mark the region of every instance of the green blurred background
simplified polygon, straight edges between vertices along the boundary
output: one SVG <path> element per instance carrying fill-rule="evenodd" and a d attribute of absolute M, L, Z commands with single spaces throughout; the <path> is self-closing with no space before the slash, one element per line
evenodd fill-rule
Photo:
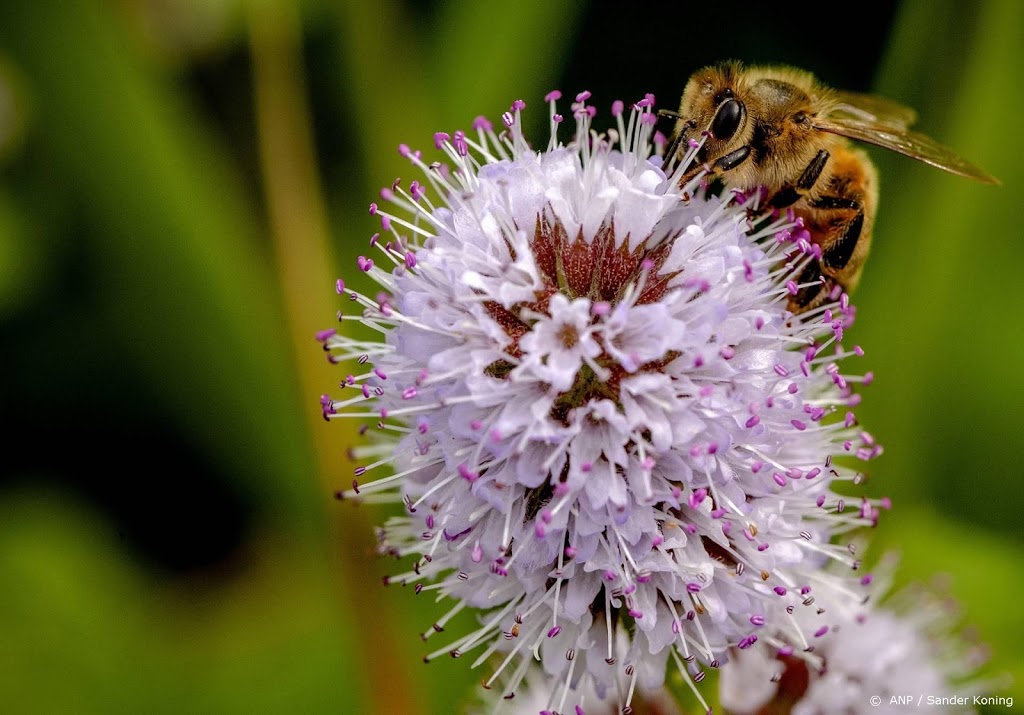
<path fill-rule="evenodd" d="M 465 128 L 478 113 L 495 118 L 516 98 L 526 99 L 535 137 L 545 138 L 544 92 L 590 89 L 599 108 L 651 92 L 672 108 L 689 72 L 727 57 L 796 64 L 843 88 L 878 91 L 919 109 L 919 126 L 1001 178 L 1001 188 L 984 187 L 878 151 L 882 196 L 872 255 L 858 296 L 859 322 L 847 335 L 865 348 L 875 378 L 859 416 L 888 450 L 871 468 L 870 492 L 893 496 L 895 508 L 875 533 L 874 556 L 895 547 L 903 553 L 900 583 L 946 574 L 966 619 L 993 651 L 984 675 L 1011 674 L 1015 682 L 1000 692 L 1024 700 L 1022 539 L 1024 360 L 1020 267 L 1024 264 L 1021 121 L 1024 116 L 1024 2 L 927 0 L 842 8 L 838 27 L 819 20 L 820 7 L 761 3 L 584 3 L 565 0 L 490 2 L 143 0 L 38 2 L 8 0 L 0 6 L 0 400 L 5 420 L 0 488 L 0 701 L 5 712 L 345 712 L 426 714 L 460 712 L 482 674 L 449 659 L 423 666 L 419 633 L 441 612 L 432 603 L 379 581 L 393 566 L 374 557 L 371 527 L 385 512 L 333 501 L 331 493 L 351 480 L 346 426 L 322 422 L 317 399 L 340 379 L 311 336 L 334 321 L 333 278 L 350 267 L 376 225 L 365 211 L 380 187 L 409 169 L 394 150 L 401 141 L 429 149 L 433 130 Z"/>

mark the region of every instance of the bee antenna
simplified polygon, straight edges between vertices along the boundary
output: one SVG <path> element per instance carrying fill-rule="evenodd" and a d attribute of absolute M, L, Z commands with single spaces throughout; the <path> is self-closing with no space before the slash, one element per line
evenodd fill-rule
<path fill-rule="evenodd" d="M 681 143 L 682 136 L 681 132 L 676 132 L 673 137 L 667 150 L 664 155 L 669 166 L 673 162 L 677 152 Z M 657 112 L 658 117 L 680 120 L 684 117 L 677 112 L 666 109 L 659 109 Z"/>
<path fill-rule="evenodd" d="M 673 168 L 678 157 L 678 152 L 682 142 L 682 133 L 676 133 L 673 137 L 667 150 L 664 155 L 667 168 Z"/>

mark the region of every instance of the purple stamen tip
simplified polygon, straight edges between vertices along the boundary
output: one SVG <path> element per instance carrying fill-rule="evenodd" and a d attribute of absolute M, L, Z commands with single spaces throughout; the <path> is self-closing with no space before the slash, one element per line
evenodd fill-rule
<path fill-rule="evenodd" d="M 614 100 L 611 106 L 611 111 L 613 116 L 617 117 L 621 116 L 624 110 L 624 102 L 621 100 Z"/>
<path fill-rule="evenodd" d="M 525 101 L 521 99 L 517 99 L 512 103 L 511 108 L 514 111 L 519 111 L 525 109 L 526 105 Z"/>
<path fill-rule="evenodd" d="M 550 629 L 547 633 L 547 638 L 553 638 L 557 636 L 561 631 L 561 627 L 556 625 Z"/>
<path fill-rule="evenodd" d="M 476 130 L 491 131 L 494 127 L 487 117 L 480 115 L 475 118 L 472 123 L 472 127 Z"/>
<path fill-rule="evenodd" d="M 562 92 L 558 90 L 552 90 L 545 95 L 544 100 L 548 102 L 552 102 L 561 99 L 562 95 Z"/>
<path fill-rule="evenodd" d="M 439 149 L 443 148 L 445 142 L 449 141 L 451 137 L 448 133 L 444 132 L 434 132 L 434 142 L 435 148 Z"/>
<path fill-rule="evenodd" d="M 591 91 L 584 90 L 576 95 L 576 102 L 583 102 L 591 97 Z"/>

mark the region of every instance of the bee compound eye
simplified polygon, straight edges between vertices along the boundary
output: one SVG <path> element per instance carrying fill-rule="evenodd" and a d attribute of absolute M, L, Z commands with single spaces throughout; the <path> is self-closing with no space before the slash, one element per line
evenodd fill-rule
<path fill-rule="evenodd" d="M 728 140 L 736 133 L 743 119 L 745 111 L 744 105 L 737 99 L 727 99 L 718 109 L 712 122 L 711 130 L 714 137 L 719 140 Z"/>

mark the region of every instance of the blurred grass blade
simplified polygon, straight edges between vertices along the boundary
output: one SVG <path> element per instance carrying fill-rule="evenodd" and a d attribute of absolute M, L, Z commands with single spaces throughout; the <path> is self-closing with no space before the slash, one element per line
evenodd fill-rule
<path fill-rule="evenodd" d="M 932 497 L 953 515 L 1014 534 L 1020 532 L 1017 508 L 1024 498 L 1018 455 L 1005 445 L 1019 443 L 1019 426 L 1024 420 L 1024 380 L 1019 367 L 1024 358 L 1024 325 L 1005 316 L 1024 262 L 1024 243 L 1018 239 L 1024 170 L 1016 144 L 1017 119 L 1024 110 L 1024 97 L 1015 89 L 1024 86 L 1024 4 L 1011 0 L 990 0 L 967 9 L 960 3 L 917 0 L 906 3 L 894 33 L 895 40 L 879 80 L 879 92 L 919 106 L 922 129 L 999 178 L 1004 186 L 992 187 L 961 179 L 894 155 L 876 154 L 881 168 L 881 198 L 872 253 L 865 272 L 856 332 L 871 354 L 872 366 L 878 378 L 865 401 L 864 418 L 883 442 L 893 446 L 875 470 L 896 496 Z"/>
<path fill-rule="evenodd" d="M 301 34 L 296 10 L 286 4 L 252 3 L 249 14 L 260 159 L 274 245 L 292 349 L 304 395 L 311 400 L 336 380 L 338 368 L 327 362 L 311 337 L 333 316 L 336 294 L 331 288 L 334 265 L 329 248 L 325 209 L 315 161 L 306 86 L 300 56 Z M 404 671 L 391 666 L 397 644 L 392 623 L 358 618 L 355 625 L 360 635 L 359 655 L 369 677 L 360 677 L 375 712 L 401 712 L 413 715 L 419 711 L 418 703 L 412 699 L 412 689 L 402 682 Z M 340 445 L 355 434 L 349 423 L 325 426 L 320 414 L 312 409 L 306 415 L 314 440 L 325 501 L 348 466 Z M 371 526 L 362 512 L 347 511 L 343 520 L 332 502 L 326 502 L 332 509 L 332 537 L 346 560 L 346 573 L 361 574 L 372 572 Z M 377 601 L 371 589 L 378 585 L 361 583 L 357 578 L 340 583 L 347 607 L 354 613 L 374 612 Z"/>
<path fill-rule="evenodd" d="M 245 481 L 245 491 L 260 491 L 278 507 L 309 511 L 314 485 L 308 436 L 298 409 L 297 388 L 283 335 L 284 328 L 268 257 L 258 248 L 253 212 L 221 149 L 202 128 L 199 116 L 169 89 L 169 84 L 131 50 L 133 43 L 106 3 L 75 2 L 54 4 L 5 3 L 0 11 L 0 36 L 34 85 L 41 136 L 63 179 L 81 194 L 89 222 L 95 228 L 103 304 L 124 338 L 120 348 L 187 432 Z"/>
<path fill-rule="evenodd" d="M 467 128 L 473 117 L 482 114 L 494 120 L 518 98 L 542 109 L 537 112 L 541 119 L 536 126 L 547 127 L 547 117 L 543 110 L 542 96 L 554 86 L 568 61 L 577 38 L 578 20 L 588 3 L 569 0 L 537 0 L 517 2 L 496 16 L 493 5 L 472 0 L 454 0 L 440 4 L 429 59 L 433 81 L 432 98 L 437 105 L 442 124 L 433 129 Z M 567 97 L 588 88 L 565 88 Z M 597 75 L 603 68 L 595 67 L 592 72 Z M 602 98 L 606 105 L 614 98 Z"/>

